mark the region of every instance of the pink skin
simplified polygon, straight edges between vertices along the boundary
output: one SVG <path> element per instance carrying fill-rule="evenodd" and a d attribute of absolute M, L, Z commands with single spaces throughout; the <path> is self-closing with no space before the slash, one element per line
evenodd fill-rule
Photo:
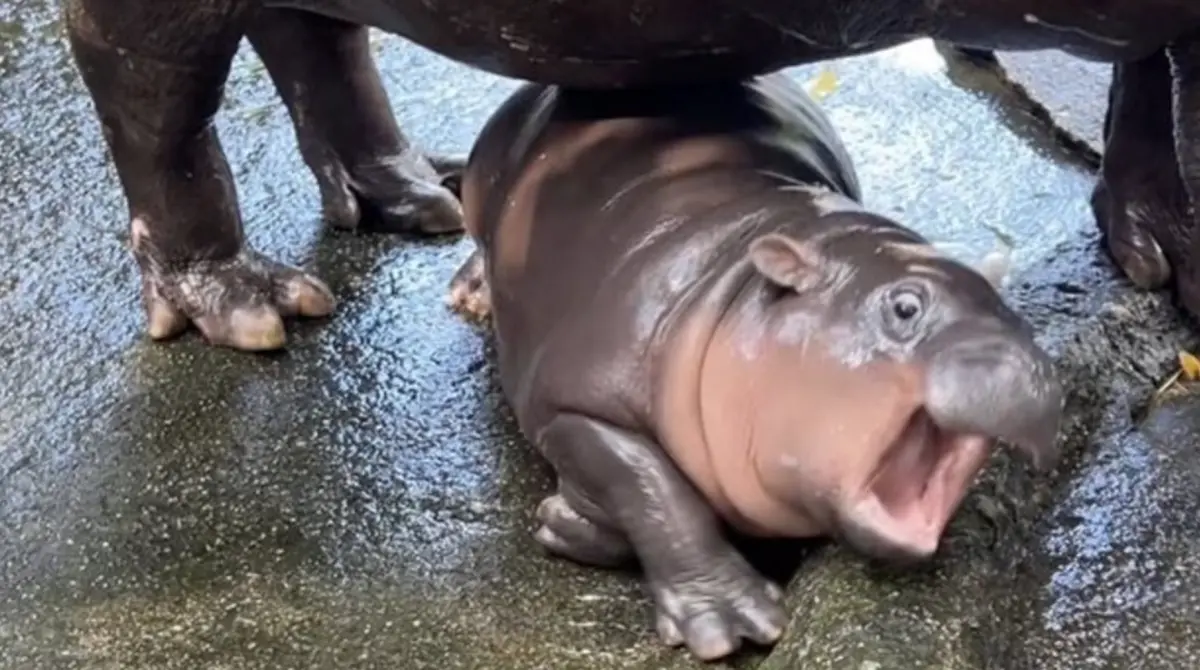
<path fill-rule="evenodd" d="M 919 411 L 884 456 L 877 470 L 841 504 L 840 524 L 852 538 L 855 529 L 862 529 L 875 539 L 874 553 L 886 552 L 890 555 L 925 558 L 935 554 L 946 526 L 994 447 L 994 440 L 978 435 L 947 433 L 936 427 L 925 412 Z"/>
<path fill-rule="evenodd" d="M 925 558 L 936 552 L 943 530 L 994 446 L 993 438 L 938 430 L 923 406 L 923 374 L 916 365 L 876 361 L 851 369 L 825 354 L 819 341 L 809 341 L 803 348 L 771 346 L 727 356 L 734 348 L 712 346 L 705 368 L 704 433 L 707 446 L 699 459 L 681 451 L 676 457 L 719 509 L 744 531 L 763 536 L 841 536 L 864 553 L 882 558 Z M 723 374 L 727 365 L 743 366 L 741 376 Z M 747 365 L 763 370 L 761 375 L 746 375 Z M 806 384 L 789 383 L 798 377 L 813 381 Z"/>

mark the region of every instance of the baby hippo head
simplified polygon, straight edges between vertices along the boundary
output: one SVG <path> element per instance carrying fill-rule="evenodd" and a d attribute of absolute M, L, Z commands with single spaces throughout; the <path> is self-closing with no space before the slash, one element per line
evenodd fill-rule
<path fill-rule="evenodd" d="M 943 255 L 914 232 L 866 211 L 825 212 L 822 229 L 833 231 L 819 239 L 801 240 L 783 231 L 760 236 L 748 246 L 748 260 L 768 288 L 753 306 L 734 347 L 753 380 L 749 393 L 751 458 L 764 494 L 819 531 L 840 538 L 859 551 L 883 560 L 915 560 L 932 556 L 952 515 L 994 448 L 1003 442 L 1024 452 L 1041 468 L 1053 462 L 1064 394 L 1050 357 L 1035 344 L 1030 326 L 1003 303 L 997 291 L 998 279 Z"/>

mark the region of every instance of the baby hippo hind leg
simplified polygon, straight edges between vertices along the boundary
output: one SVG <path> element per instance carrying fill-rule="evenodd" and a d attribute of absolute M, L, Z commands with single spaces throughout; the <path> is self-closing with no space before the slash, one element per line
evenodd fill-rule
<path fill-rule="evenodd" d="M 710 661 L 734 653 L 743 638 L 766 645 L 778 640 L 785 622 L 780 590 L 750 565 L 727 540 L 713 511 L 659 447 L 638 435 L 596 419 L 577 414 L 560 414 L 539 434 L 539 447 L 557 472 L 572 513 L 586 516 L 589 506 L 602 512 L 604 519 L 589 519 L 594 527 L 610 526 L 623 534 L 643 568 L 645 584 L 656 605 L 657 632 L 668 645 L 686 644 L 696 657 Z M 544 509 L 560 503 L 543 503 Z"/>
<path fill-rule="evenodd" d="M 535 539 L 549 551 L 583 564 L 609 568 L 621 567 L 635 557 L 633 549 L 623 535 L 611 529 L 604 514 L 572 491 L 569 482 L 559 481 L 559 492 L 544 499 L 538 506 L 537 517 L 541 525 L 535 533 Z M 582 513 L 576 508 L 586 510 Z"/>
<path fill-rule="evenodd" d="M 367 27 L 295 9 L 263 8 L 255 12 L 246 35 L 268 71 L 293 120 L 302 156 L 317 180 L 322 200 L 323 218 L 330 224 L 343 229 L 373 228 L 382 232 L 455 233 L 462 230 L 462 210 L 456 194 L 464 160 L 459 157 L 441 157 L 433 161 L 410 143 L 397 124 L 378 71 L 371 56 Z"/>
<path fill-rule="evenodd" d="M 246 245 L 233 178 L 213 125 L 232 59 L 243 30 L 246 4 L 243 0 L 206 0 L 167 10 L 146 0 L 67 0 L 64 9 L 71 52 L 95 108 L 130 211 L 132 250 L 141 272 L 142 294 L 151 338 L 173 337 L 193 322 L 211 343 L 246 350 L 274 350 L 286 344 L 282 315 L 325 316 L 335 308 L 329 288 L 312 276 L 259 255 Z"/>
<path fill-rule="evenodd" d="M 1100 176 L 1092 196 L 1092 207 L 1111 255 L 1131 282 L 1143 289 L 1159 289 L 1170 279 L 1172 271 L 1167 252 L 1170 245 L 1177 243 L 1190 224 L 1187 212 L 1187 196 L 1178 171 L 1174 142 L 1170 64 L 1165 53 L 1161 51 L 1141 61 L 1119 64 L 1114 67 L 1104 131 L 1105 145 Z"/>

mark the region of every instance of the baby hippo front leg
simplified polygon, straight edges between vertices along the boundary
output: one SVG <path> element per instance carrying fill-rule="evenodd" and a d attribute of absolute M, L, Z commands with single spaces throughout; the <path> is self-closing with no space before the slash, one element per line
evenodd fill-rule
<path fill-rule="evenodd" d="M 558 473 L 561 488 L 573 493 L 557 502 L 580 498 L 573 511 L 586 519 L 590 511 L 605 518 L 587 519 L 598 526 L 613 528 L 624 534 L 643 567 L 646 586 L 657 606 L 657 630 L 665 643 L 674 646 L 686 644 L 694 655 L 703 660 L 715 660 L 735 652 L 743 638 L 767 645 L 778 640 L 785 622 L 780 589 L 755 570 L 723 536 L 716 515 L 658 446 L 637 434 L 593 418 L 575 414 L 560 414 L 537 436 L 540 449 Z"/>

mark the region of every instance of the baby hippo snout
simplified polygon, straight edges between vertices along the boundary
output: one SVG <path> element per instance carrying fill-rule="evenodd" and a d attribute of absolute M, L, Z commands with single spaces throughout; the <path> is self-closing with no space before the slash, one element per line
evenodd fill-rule
<path fill-rule="evenodd" d="M 1052 360 L 1033 340 L 1027 329 L 1014 329 L 999 322 L 954 324 L 929 342 L 931 351 L 926 384 L 926 409 L 935 423 L 944 430 L 1000 439 L 1027 453 L 1039 470 L 1052 466 L 1057 457 L 1057 437 L 1062 415 L 1064 399 L 1063 387 Z"/>
<path fill-rule="evenodd" d="M 935 553 L 946 525 L 998 440 L 1013 445 L 1030 456 L 1037 468 L 1049 467 L 1057 457 L 1056 443 L 1063 407 L 1063 389 L 1051 358 L 1036 345 L 1027 329 L 989 320 L 953 324 L 920 346 L 916 360 L 924 371 L 924 400 L 898 436 L 881 454 L 879 464 L 840 512 L 841 537 L 864 553 L 891 562 L 906 563 L 925 559 Z"/>

